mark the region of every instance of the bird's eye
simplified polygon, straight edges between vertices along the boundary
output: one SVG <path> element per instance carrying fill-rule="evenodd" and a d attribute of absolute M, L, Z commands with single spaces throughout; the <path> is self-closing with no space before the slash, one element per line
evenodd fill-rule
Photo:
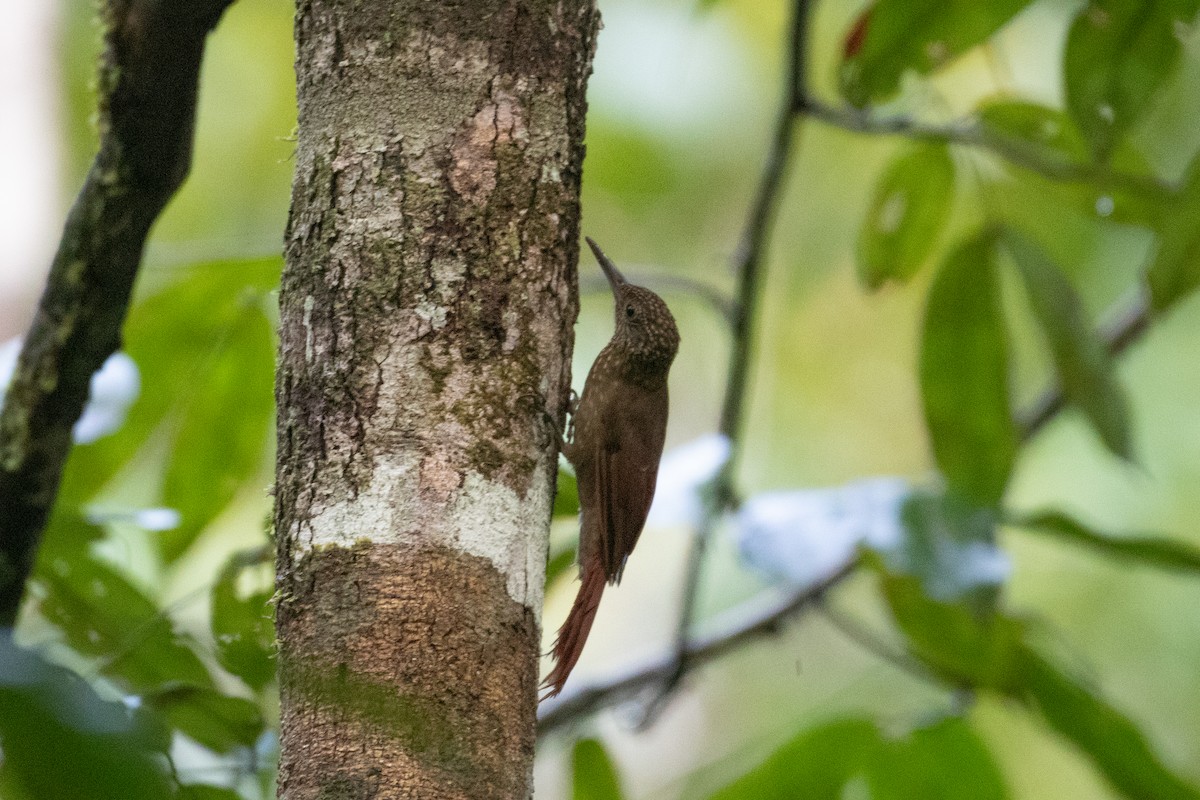
<path fill-rule="evenodd" d="M 631 319 L 636 315 L 635 307 L 632 305 L 628 305 L 625 310 L 626 316 Z"/>

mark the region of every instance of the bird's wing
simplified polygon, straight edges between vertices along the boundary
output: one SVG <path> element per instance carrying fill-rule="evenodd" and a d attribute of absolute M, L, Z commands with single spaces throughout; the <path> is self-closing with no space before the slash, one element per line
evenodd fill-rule
<path fill-rule="evenodd" d="M 630 403 L 608 421 L 610 435 L 605 437 L 604 451 L 597 454 L 595 479 L 597 483 L 599 506 L 600 555 L 608 582 L 619 582 L 627 559 L 635 546 L 645 523 L 654 494 L 665 433 L 667 394 L 664 388 L 651 392 L 636 389 Z"/>

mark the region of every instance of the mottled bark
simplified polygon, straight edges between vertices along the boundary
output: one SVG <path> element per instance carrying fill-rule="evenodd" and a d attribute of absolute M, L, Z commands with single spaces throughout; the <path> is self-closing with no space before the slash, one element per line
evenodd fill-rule
<path fill-rule="evenodd" d="M 278 787 L 283 798 L 519 798 L 530 796 L 545 550 L 557 461 L 542 407 L 560 418 L 570 379 L 586 83 L 598 18 L 591 0 L 478 0 L 432 3 L 416 0 L 300 0 L 297 23 L 299 136 L 281 301 L 281 349 L 277 384 L 279 449 L 276 490 L 283 753 Z"/>
<path fill-rule="evenodd" d="M 119 346 L 121 331 L 149 228 L 189 172 L 199 73 L 206 37 L 232 0 L 195 0 L 186 3 L 149 0 L 108 0 L 102 4 L 105 26 L 105 49 L 100 65 L 100 149 L 67 221 L 34 322 L 25 340 L 0 420 L 0 627 L 13 625 L 71 445 L 71 433 L 87 399 L 91 376 Z"/>

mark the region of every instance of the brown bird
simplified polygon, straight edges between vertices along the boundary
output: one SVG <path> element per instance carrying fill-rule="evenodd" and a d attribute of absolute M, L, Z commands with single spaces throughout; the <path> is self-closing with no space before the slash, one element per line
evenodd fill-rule
<path fill-rule="evenodd" d="M 615 332 L 591 367 L 572 419 L 573 437 L 561 444 L 562 452 L 576 469 L 581 513 L 581 529 L 578 553 L 581 587 L 552 650 L 556 664 L 543 683 L 549 698 L 559 693 L 578 660 L 592 626 L 605 585 L 619 583 L 623 570 L 644 526 L 653 497 L 668 417 L 668 373 L 681 340 L 673 317 L 663 300 L 651 290 L 630 284 L 590 237 L 586 239 L 610 283 L 615 300 Z"/>

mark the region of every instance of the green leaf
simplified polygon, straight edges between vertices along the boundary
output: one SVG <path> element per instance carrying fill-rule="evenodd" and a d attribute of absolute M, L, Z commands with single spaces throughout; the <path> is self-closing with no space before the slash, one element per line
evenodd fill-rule
<path fill-rule="evenodd" d="M 207 669 L 193 650 L 190 641 L 174 631 L 169 617 L 117 570 L 89 552 L 82 536 L 81 546 L 73 550 L 58 545 L 40 558 L 34 577 L 46 588 L 38 609 L 46 619 L 60 628 L 69 644 L 82 654 L 99 658 L 101 672 L 117 679 L 129 691 L 139 693 L 172 681 L 207 686 L 212 682 Z"/>
<path fill-rule="evenodd" d="M 1103 555 L 1164 569 L 1186 572 L 1200 573 L 1200 550 L 1183 542 L 1164 537 L 1152 536 L 1113 536 L 1096 532 L 1068 515 L 1059 512 L 1045 511 L 1020 516 L 1009 520 L 1012 524 L 1025 528 L 1039 531 L 1047 535 L 1091 549 Z"/>
<path fill-rule="evenodd" d="M 7 798 L 69 798 L 83 800 L 160 800 L 172 795 L 164 767 L 169 735 L 147 714 L 132 714 L 121 704 L 104 700 L 76 675 L 16 646 L 8 635 L 0 635 L 0 745 L 4 749 L 0 765 L 0 796 Z"/>
<path fill-rule="evenodd" d="M 832 722 L 804 731 L 770 756 L 761 764 L 712 796 L 712 800 L 840 800 L 844 786 L 857 775 L 864 773 L 881 744 L 880 734 L 874 723 L 866 719 L 846 719 Z"/>
<path fill-rule="evenodd" d="M 253 297 L 246 298 L 239 318 L 215 353 L 198 371 L 181 412 L 163 488 L 163 503 L 180 511 L 182 522 L 178 529 L 160 535 L 160 548 L 168 562 L 182 554 L 198 535 L 233 499 L 241 487 L 263 467 L 273 408 L 273 373 L 275 349 L 272 327 Z"/>
<path fill-rule="evenodd" d="M 162 713 L 172 726 L 205 747 L 219 753 L 227 753 L 238 747 L 252 747 L 266 725 L 258 704 L 240 697 L 225 695 L 214 689 L 201 686 L 171 685 L 145 697 L 146 702 Z"/>
<path fill-rule="evenodd" d="M 1021 142 L 1036 148 L 1045 155 L 1055 156 L 1064 162 L 1077 163 L 1086 162 L 1089 155 L 1087 145 L 1075 124 L 1064 112 L 1031 102 L 1005 99 L 988 101 L 978 109 L 979 121 L 986 136 Z"/>
<path fill-rule="evenodd" d="M 1093 0 L 1075 16 L 1067 37 L 1064 68 L 1067 107 L 1090 143 L 1093 156 L 1098 160 L 1107 160 L 1117 142 L 1142 116 L 1180 60 L 1181 46 L 1180 26 L 1188 26 L 1195 16 L 1200 0 L 1147 0 L 1135 3 L 1122 0 Z"/>
<path fill-rule="evenodd" d="M 1150 798 L 1157 800 L 1198 800 L 1200 790 L 1169 770 L 1154 754 L 1141 731 L 1126 717 L 1035 653 L 1024 649 L 1019 661 L 1025 700 L 1038 709 L 1052 727 L 1086 753 L 1114 787 L 1131 800 Z"/>
<path fill-rule="evenodd" d="M 920 144 L 908 148 L 894 159 L 877 186 L 873 202 L 859 235 L 857 253 L 860 278 L 868 289 L 877 290 L 888 280 L 904 282 L 912 277 L 931 253 L 948 218 L 954 194 L 955 168 L 946 146 L 939 144 Z"/>
<path fill-rule="evenodd" d="M 270 563 L 270 547 L 265 547 L 234 555 L 222 571 L 212 588 L 212 616 L 211 625 L 218 661 L 224 669 L 239 677 L 256 691 L 260 691 L 275 677 L 273 611 L 270 601 L 273 590 L 265 588 L 242 595 L 238 588 L 239 579 L 247 569 L 258 568 Z"/>
<path fill-rule="evenodd" d="M 225 337 L 242 312 L 244 293 L 262 294 L 277 284 L 281 258 L 206 263 L 182 270 L 187 276 L 132 306 L 124 331 L 124 349 L 138 365 L 142 389 L 120 430 L 91 444 L 72 448 L 57 505 L 71 511 L 91 498 L 135 456 L 172 407 L 188 398 L 199 367 Z"/>
<path fill-rule="evenodd" d="M 573 473 L 560 467 L 558 471 L 556 492 L 553 509 L 553 517 L 573 517 L 578 515 L 580 509 L 577 480 Z"/>
<path fill-rule="evenodd" d="M 924 593 L 935 600 L 954 601 L 964 597 L 978 610 L 990 610 L 998 586 L 1007 575 L 1007 559 L 995 546 L 996 513 L 992 510 L 974 507 L 951 495 L 914 492 L 905 502 L 901 510 L 903 537 L 899 545 L 882 553 L 889 572 L 916 577 L 920 582 Z"/>
<path fill-rule="evenodd" d="M 1035 242 L 1018 232 L 1009 230 L 1004 235 L 1005 246 L 1012 256 L 1024 281 L 1034 313 L 1047 340 L 1064 398 L 1083 412 L 1107 448 L 1116 455 L 1127 460 L 1132 459 L 1132 443 L 1127 399 L 1117 379 L 1106 346 L 1088 320 L 1081 300 L 1074 288 L 1049 257 Z"/>
<path fill-rule="evenodd" d="M 581 739 L 575 743 L 572 754 L 573 776 L 573 789 L 572 796 L 574 800 L 619 800 L 624 796 L 621 790 L 619 778 L 616 768 L 601 742 L 595 739 Z"/>
<path fill-rule="evenodd" d="M 921 345 L 920 374 L 924 410 L 934 456 L 950 488 L 978 506 L 998 505 L 1009 479 L 1017 449 L 1017 434 L 1010 409 L 1007 344 L 994 259 L 994 240 L 991 234 L 980 234 L 959 246 L 945 259 L 930 290 Z"/>
<path fill-rule="evenodd" d="M 951 717 L 913 731 L 905 738 L 886 742 L 870 771 L 869 780 L 872 800 L 1004 800 L 1008 795 L 1002 774 L 983 741 L 963 719 Z"/>
<path fill-rule="evenodd" d="M 178 800 L 244 800 L 238 792 L 228 788 L 199 784 L 189 784 L 181 786 L 177 796 Z"/>
<path fill-rule="evenodd" d="M 982 613 L 966 603 L 940 602 L 927 596 L 916 578 L 884 574 L 881 579 L 884 594 L 894 618 L 910 643 L 910 648 L 915 655 L 950 682 L 981 688 L 1008 688 L 1014 684 L 1016 649 L 1023 636 L 1023 629 L 1019 621 L 994 613 Z"/>
<path fill-rule="evenodd" d="M 1160 314 L 1200 286 L 1200 225 L 1196 224 L 1200 216 L 1200 154 L 1196 154 L 1189 166 L 1179 194 L 1161 221 L 1156 250 L 1147 272 L 1151 308 Z"/>
<path fill-rule="evenodd" d="M 890 99 L 898 92 L 902 75 L 911 70 L 923 75 L 940 68 L 971 48 L 987 40 L 1032 0 L 992 0 L 986 3 L 975 0 L 878 0 L 867 8 L 852 27 L 852 31 L 865 31 L 865 38 L 853 37 L 855 47 L 847 46 L 839 77 L 841 94 L 852 104 L 858 106 Z"/>
<path fill-rule="evenodd" d="M 577 554 L 577 541 L 567 541 L 551 547 L 546 569 L 546 582 L 547 586 L 569 571 L 570 567 L 576 562 Z"/>

